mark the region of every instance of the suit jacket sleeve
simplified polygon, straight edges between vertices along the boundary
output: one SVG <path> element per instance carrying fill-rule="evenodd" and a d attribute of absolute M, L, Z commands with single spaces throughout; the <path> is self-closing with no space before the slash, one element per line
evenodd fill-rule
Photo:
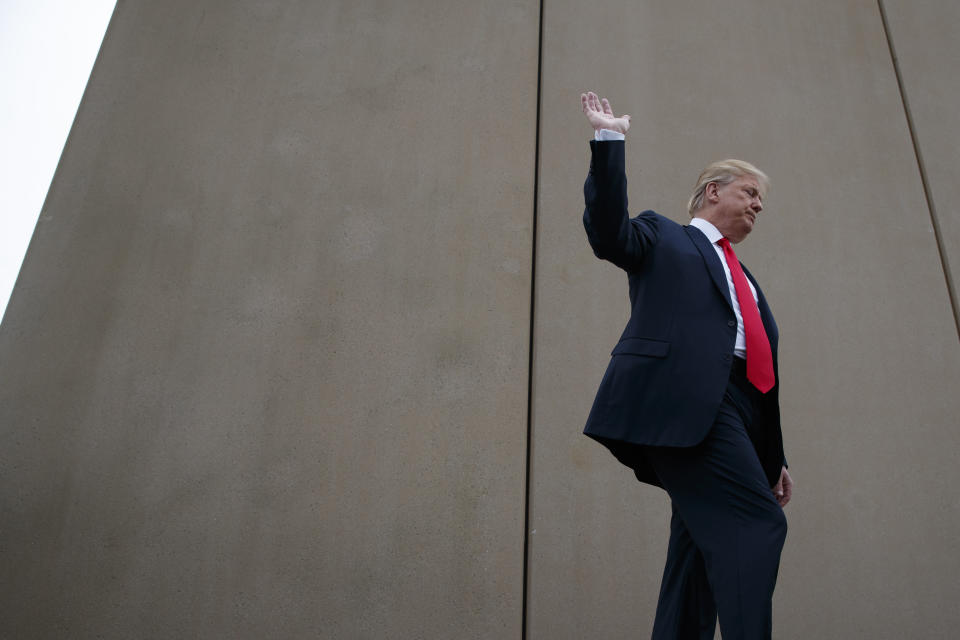
<path fill-rule="evenodd" d="M 584 226 L 591 246 L 596 256 L 609 261 L 629 272 L 639 269 L 647 252 L 656 242 L 659 236 L 658 219 L 652 214 L 642 214 L 631 220 L 628 213 L 627 198 L 627 182 L 625 173 L 624 152 L 624 141 L 591 141 L 592 156 L 589 173 L 584 186 L 585 209 L 583 217 Z"/>

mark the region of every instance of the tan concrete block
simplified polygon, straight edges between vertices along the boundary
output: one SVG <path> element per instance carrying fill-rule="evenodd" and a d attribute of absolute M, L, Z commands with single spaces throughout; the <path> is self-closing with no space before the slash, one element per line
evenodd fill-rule
<path fill-rule="evenodd" d="M 953 460 L 958 444 L 960 353 L 920 181 L 877 5 L 870 2 L 743 2 L 728 3 L 674 2 L 566 3 L 545 7 L 540 212 L 538 224 L 528 628 L 532 638 L 637 637 L 649 633 L 665 554 L 669 506 L 665 493 L 641 485 L 600 446 L 580 434 L 592 397 L 629 310 L 625 274 L 593 257 L 581 227 L 582 185 L 587 169 L 590 131 L 578 108 L 579 93 L 590 88 L 610 98 L 615 110 L 634 116 L 626 147 L 632 211 L 651 208 L 684 223 L 686 198 L 700 169 L 711 160 L 732 156 L 751 160 L 772 175 L 773 188 L 756 230 L 739 251 L 769 298 L 781 330 L 782 405 L 787 453 L 797 485 L 775 604 L 775 638 L 909 637 L 922 628 L 926 637 L 945 637 L 958 625 L 955 539 L 960 519 L 952 488 L 960 479 Z"/>
<path fill-rule="evenodd" d="M 960 279 L 960 192 L 957 176 L 960 165 L 960 116 L 956 107 L 960 98 L 960 81 L 954 69 L 960 53 L 957 34 L 960 29 L 960 5 L 946 0 L 923 0 L 912 2 L 885 0 L 883 4 L 887 17 L 890 36 L 898 59 L 903 87 L 909 106 L 944 251 L 945 267 L 949 273 L 956 297 Z M 955 300 L 956 313 L 960 314 L 960 302 Z"/>
<path fill-rule="evenodd" d="M 0 333 L 0 493 L 4 637 L 145 637 L 502 638 L 520 636 L 526 413 L 536 98 L 538 7 L 534 2 L 392 4 L 380 2 L 178 2 L 119 2 Z"/>

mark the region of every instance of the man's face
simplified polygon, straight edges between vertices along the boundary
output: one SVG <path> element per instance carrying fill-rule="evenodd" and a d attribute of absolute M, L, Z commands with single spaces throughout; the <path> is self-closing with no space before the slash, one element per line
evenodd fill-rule
<path fill-rule="evenodd" d="M 754 227 L 757 215 L 763 209 L 759 182 L 754 176 L 743 176 L 726 185 L 718 186 L 716 193 L 718 200 L 715 208 L 714 219 L 710 221 L 733 243 L 741 242 Z"/>

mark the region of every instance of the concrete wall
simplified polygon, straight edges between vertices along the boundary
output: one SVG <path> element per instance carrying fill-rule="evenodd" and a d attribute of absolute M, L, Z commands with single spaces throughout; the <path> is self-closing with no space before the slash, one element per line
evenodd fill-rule
<path fill-rule="evenodd" d="M 386 2 L 127 2 L 120 0 L 3 325 L 0 348 L 2 614 L 2 638 L 507 637 L 521 627 L 524 495 L 537 57 L 538 7 L 534 2 L 401 4 Z"/>
<path fill-rule="evenodd" d="M 958 436 L 960 352 L 942 269 L 878 5 L 834 2 L 708 4 L 699 2 L 631 3 L 612 1 L 545 9 L 540 209 L 537 272 L 528 621 L 534 638 L 637 637 L 651 627 L 668 534 L 669 504 L 663 492 L 641 485 L 601 447 L 577 433 L 628 312 L 626 275 L 594 259 L 584 239 L 579 213 L 589 153 L 574 90 L 592 87 L 610 96 L 615 108 L 634 116 L 626 150 L 633 210 L 652 208 L 683 222 L 686 201 L 699 169 L 711 160 L 731 156 L 753 160 L 773 177 L 773 188 L 757 229 L 738 251 L 765 288 L 781 329 L 782 402 L 786 448 L 797 486 L 775 604 L 775 638 L 843 638 L 952 637 L 960 616 L 956 611 L 960 506 L 952 497 Z"/>
<path fill-rule="evenodd" d="M 960 99 L 960 78 L 952 69 L 954 62 L 960 58 L 960 43 L 955 36 L 960 30 L 960 4 L 925 0 L 917 2 L 898 0 L 885 0 L 882 4 L 885 10 L 891 40 L 902 76 L 903 88 L 918 148 L 918 167 L 922 169 L 927 189 L 928 203 L 932 211 L 933 222 L 938 228 L 945 273 L 953 291 L 954 312 L 960 324 L 960 302 L 956 293 L 960 277 L 960 186 L 957 176 L 960 159 L 960 115 L 955 107 Z"/>
<path fill-rule="evenodd" d="M 683 220 L 686 194 L 702 164 L 722 156 L 745 157 L 769 171 L 775 183 L 758 227 L 739 252 L 764 287 L 780 326 L 785 441 L 797 485 L 775 606 L 776 638 L 950 638 L 958 625 L 960 504 L 956 501 L 960 354 L 946 274 L 960 264 L 955 188 L 956 121 L 951 28 L 959 14 L 946 0 L 906 3 L 877 2 L 601 2 L 395 3 L 138 2 L 120 0 L 0 331 L 0 637 L 616 638 L 648 635 L 665 550 L 669 504 L 663 493 L 643 485 L 580 431 L 609 352 L 628 314 L 625 275 L 592 257 L 579 222 L 590 131 L 579 112 L 578 93 L 594 88 L 635 117 L 627 148 L 632 203 Z M 911 120 L 904 106 L 887 36 L 895 45 Z"/>

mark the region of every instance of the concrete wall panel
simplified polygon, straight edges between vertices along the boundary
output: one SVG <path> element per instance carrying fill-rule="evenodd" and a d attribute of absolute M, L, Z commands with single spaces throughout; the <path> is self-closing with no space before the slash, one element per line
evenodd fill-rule
<path fill-rule="evenodd" d="M 177 2 L 119 2 L 0 332 L 0 589 L 2 637 L 518 637 L 521 628 L 522 526 L 538 16 L 536 3 Z M 772 174 L 775 184 L 756 232 L 738 251 L 762 284 L 780 323 L 785 438 L 797 485 L 776 601 L 776 638 L 950 637 L 958 624 L 960 507 L 953 496 L 960 356 L 946 288 L 877 2 L 578 2 L 544 2 L 540 176 L 527 631 L 530 638 L 634 637 L 648 634 L 665 550 L 669 506 L 663 492 L 644 486 L 580 431 L 609 352 L 628 314 L 624 274 L 592 257 L 579 222 L 590 132 L 579 112 L 578 93 L 593 88 L 634 116 L 627 156 L 634 210 L 650 207 L 683 222 L 686 193 L 704 163 L 726 155 L 751 159 Z M 951 170 L 956 165 L 949 66 L 954 7 L 934 2 L 885 2 L 949 259 L 959 252 Z"/>
<path fill-rule="evenodd" d="M 927 0 L 909 2 L 887 0 L 883 3 L 887 16 L 889 32 L 899 63 L 903 85 L 909 106 L 941 237 L 945 260 L 954 288 L 960 283 L 960 184 L 957 177 L 960 164 L 960 116 L 956 107 L 960 100 L 960 78 L 955 71 L 955 63 L 960 57 L 960 43 L 957 38 L 960 28 L 960 5 L 951 2 Z M 960 302 L 955 300 L 956 312 L 960 315 Z"/>
<path fill-rule="evenodd" d="M 960 352 L 918 171 L 876 2 L 609 2 L 547 3 L 544 9 L 540 217 L 538 222 L 528 626 L 530 638 L 638 637 L 649 634 L 668 534 L 668 500 L 661 491 L 641 485 L 601 447 L 580 434 L 594 392 L 629 311 L 625 274 L 593 257 L 581 228 L 582 183 L 587 171 L 589 130 L 579 110 L 578 93 L 591 88 L 610 98 L 616 110 L 634 116 L 626 151 L 633 211 L 652 208 L 683 222 L 686 198 L 699 170 L 710 160 L 733 156 L 754 161 L 773 177 L 773 188 L 757 229 L 738 251 L 764 287 L 781 329 L 782 404 L 786 445 L 797 486 L 775 604 L 775 638 L 857 638 L 950 637 L 957 625 L 960 507 L 951 496 L 959 479 L 953 453 L 958 447 Z"/>
<path fill-rule="evenodd" d="M 535 2 L 201 2 L 119 2 L 0 332 L 0 559 L 3 637 L 322 637 L 327 638 L 518 637 L 521 626 L 524 475 L 538 15 Z"/>

